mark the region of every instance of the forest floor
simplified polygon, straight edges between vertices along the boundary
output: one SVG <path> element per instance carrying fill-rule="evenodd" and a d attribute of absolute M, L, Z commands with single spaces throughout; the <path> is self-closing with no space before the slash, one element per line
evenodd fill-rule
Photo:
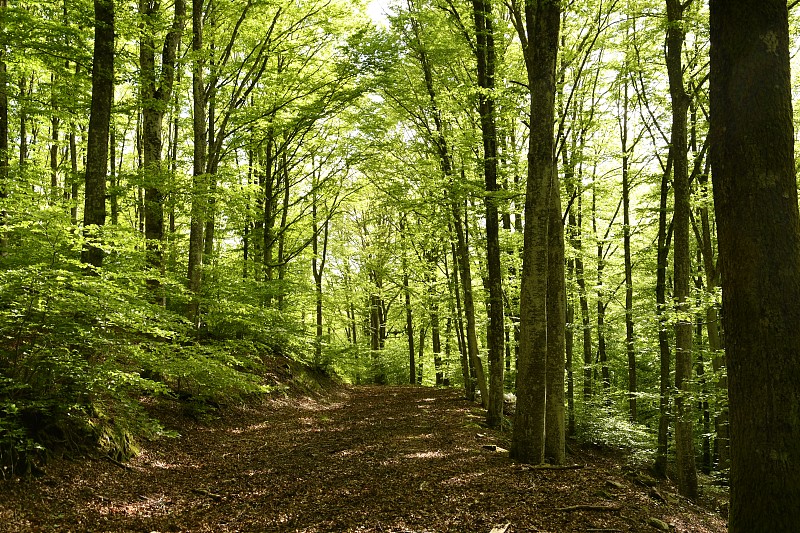
<path fill-rule="evenodd" d="M 453 388 L 371 387 L 338 388 L 324 396 L 273 399 L 257 407 L 227 407 L 213 419 L 200 422 L 183 416 L 178 408 L 159 413 L 163 422 L 179 431 L 181 436 L 147 443 L 142 453 L 125 466 L 101 459 L 51 461 L 44 477 L 0 482 L 0 531 L 263 532 L 328 532 L 333 531 L 388 532 L 644 532 L 660 530 L 709 533 L 726 532 L 726 522 L 706 500 L 704 508 L 680 499 L 666 481 L 654 486 L 644 474 L 628 468 L 623 454 L 571 444 L 568 462 L 576 468 L 560 470 L 534 469 L 508 459 L 508 434 L 482 429 L 480 411 Z"/>

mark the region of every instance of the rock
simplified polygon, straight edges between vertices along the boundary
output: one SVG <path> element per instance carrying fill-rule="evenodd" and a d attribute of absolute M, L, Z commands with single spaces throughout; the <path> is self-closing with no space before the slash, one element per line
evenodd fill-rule
<path fill-rule="evenodd" d="M 661 531 L 670 531 L 670 525 L 665 522 L 657 518 L 652 517 L 648 519 L 648 524 L 652 526 Z"/>

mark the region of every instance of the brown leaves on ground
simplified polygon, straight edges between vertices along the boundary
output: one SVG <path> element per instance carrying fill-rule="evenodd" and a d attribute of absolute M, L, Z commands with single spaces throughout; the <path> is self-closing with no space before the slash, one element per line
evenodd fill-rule
<path fill-rule="evenodd" d="M 531 468 L 511 461 L 504 452 L 508 435 L 477 428 L 474 407 L 455 390 L 411 387 L 361 387 L 346 389 L 324 400 L 290 398 L 251 408 L 225 409 L 223 417 L 204 425 L 176 418 L 181 437 L 153 442 L 125 468 L 106 460 L 53 462 L 43 478 L 0 483 L 0 531 L 263 532 L 276 531 L 443 532 L 569 532 L 656 532 L 665 525 L 678 532 L 725 532 L 727 526 L 717 514 L 673 497 L 670 486 L 646 487 L 623 473 L 622 465 L 610 457 L 584 449 L 574 453 L 568 459 L 585 467 L 561 470 Z"/>

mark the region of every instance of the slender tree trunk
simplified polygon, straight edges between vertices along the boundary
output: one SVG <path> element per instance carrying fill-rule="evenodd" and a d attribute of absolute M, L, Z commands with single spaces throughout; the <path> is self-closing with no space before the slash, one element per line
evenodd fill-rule
<path fill-rule="evenodd" d="M 442 386 L 444 381 L 444 375 L 442 365 L 442 354 L 440 328 L 438 306 L 437 302 L 432 302 L 430 309 L 431 332 L 432 348 L 434 361 L 435 381 L 436 386 Z"/>
<path fill-rule="evenodd" d="M 504 321 L 499 230 L 499 212 L 496 194 L 499 189 L 497 178 L 498 165 L 497 136 L 494 95 L 495 50 L 491 0 L 472 0 L 476 33 L 477 80 L 481 90 L 479 94 L 479 111 L 483 145 L 483 165 L 486 193 L 485 199 L 488 290 L 487 304 L 488 312 L 487 340 L 489 375 L 489 392 L 487 416 L 487 425 L 495 428 L 501 425 L 503 416 L 504 368 L 503 356 L 504 348 Z"/>
<path fill-rule="evenodd" d="M 111 221 L 112 225 L 117 225 L 119 220 L 119 180 L 116 159 L 116 129 L 113 118 L 110 125 L 109 148 L 110 171 L 109 178 L 109 183 L 110 187 L 108 193 L 111 215 Z"/>
<path fill-rule="evenodd" d="M 463 293 L 463 303 L 466 326 L 466 339 L 467 349 L 472 375 L 481 394 L 481 402 L 484 407 L 488 407 L 488 390 L 482 362 L 478 354 L 478 344 L 474 304 L 472 288 L 472 281 L 469 252 L 466 240 L 464 225 L 461 218 L 458 204 L 453 201 L 453 220 L 456 239 L 457 262 L 460 272 L 460 277 Z"/>
<path fill-rule="evenodd" d="M 315 193 L 312 209 L 312 229 L 313 233 L 312 248 L 312 268 L 315 285 L 316 317 L 316 336 L 314 361 L 316 365 L 320 365 L 322 361 L 323 327 L 323 296 L 322 285 L 323 273 L 326 261 L 329 230 L 329 219 L 327 216 L 320 231 L 319 227 L 318 208 L 319 197 Z M 317 181 L 314 177 L 314 183 L 312 188 L 316 189 Z M 322 242 L 320 247 L 320 239 L 319 234 L 322 233 Z"/>
<path fill-rule="evenodd" d="M 520 350 L 516 383 L 517 403 L 510 455 L 521 462 L 540 463 L 544 461 L 545 445 L 546 379 L 548 349 L 547 332 L 548 230 L 551 207 L 551 189 L 555 171 L 554 132 L 556 80 L 556 61 L 559 39 L 561 11 L 559 2 L 547 0 L 526 0 L 524 27 L 518 12 L 515 17 L 519 36 L 522 43 L 530 91 L 528 163 L 528 172 L 526 189 L 523 261 L 520 295 Z"/>
<path fill-rule="evenodd" d="M 795 531 L 800 521 L 800 359 L 800 218 L 796 185 L 787 3 L 781 0 L 710 0 L 711 71 L 710 76 L 711 148 L 710 152 L 723 294 L 723 323 L 725 331 L 729 387 L 731 490 L 729 529 L 730 533 Z"/>
<path fill-rule="evenodd" d="M 51 128 L 51 144 L 49 150 L 50 180 L 50 198 L 51 203 L 55 204 L 59 197 L 63 197 L 59 190 L 59 163 L 58 159 L 59 153 L 59 136 L 60 120 L 55 113 L 57 109 L 57 100 L 56 96 L 57 88 L 57 79 L 55 74 L 51 74 L 51 105 L 54 113 L 50 120 Z"/>
<path fill-rule="evenodd" d="M 419 341 L 419 351 L 417 359 L 418 366 L 417 370 L 416 383 L 418 385 L 422 385 L 423 381 L 424 361 L 423 357 L 424 355 L 424 348 L 426 333 L 426 327 L 420 327 L 419 330 L 420 334 Z"/>
<path fill-rule="evenodd" d="M 417 371 L 413 322 L 413 311 L 411 301 L 410 276 L 408 270 L 407 245 L 404 243 L 402 254 L 403 286 L 405 309 L 405 320 L 406 318 L 405 331 L 408 343 L 409 365 L 409 383 L 413 385 L 417 383 Z M 403 215 L 400 222 L 401 239 L 406 240 L 406 231 L 405 216 Z"/>
<path fill-rule="evenodd" d="M 185 0 L 176 0 L 173 7 L 174 13 L 172 25 L 165 39 L 160 60 L 160 74 L 156 72 L 154 19 L 159 15 L 160 5 L 149 0 L 139 0 L 139 12 L 141 20 L 140 54 L 140 97 L 142 105 L 142 138 L 145 180 L 144 203 L 145 237 L 147 244 L 147 258 L 149 266 L 156 272 L 163 271 L 164 215 L 164 205 L 165 193 L 163 187 L 165 180 L 162 158 L 163 119 L 172 96 L 176 70 L 176 60 L 177 48 L 183 31 L 185 16 Z M 147 281 L 153 297 L 163 305 L 165 301 L 156 294 L 159 286 L 158 280 L 152 278 Z"/>
<path fill-rule="evenodd" d="M 24 172 L 27 165 L 28 155 L 28 134 L 27 130 L 28 118 L 28 109 L 30 96 L 32 92 L 33 77 L 30 78 L 30 89 L 28 86 L 29 77 L 25 76 L 21 76 L 18 83 L 19 87 L 18 107 L 19 123 L 19 156 L 18 160 L 20 173 L 24 175 Z"/>
<path fill-rule="evenodd" d="M 569 214 L 570 226 L 575 229 L 570 240 L 575 251 L 575 275 L 578 288 L 578 295 L 581 319 L 583 376 L 583 397 L 585 405 L 592 399 L 592 375 L 593 361 L 591 331 L 591 319 L 589 312 L 588 300 L 582 251 L 582 194 L 578 192 L 572 192 L 577 195 L 577 206 L 574 210 L 571 205 Z M 577 209 L 577 216 L 574 214 Z"/>
<path fill-rule="evenodd" d="M 597 270 L 596 287 L 597 299 L 596 304 L 597 334 L 598 338 L 597 359 L 600 365 L 603 390 L 603 399 L 606 406 L 611 405 L 610 390 L 610 373 L 607 358 L 605 334 L 605 315 L 607 303 L 604 299 L 604 290 L 605 247 L 603 240 L 600 237 L 597 219 L 597 203 L 596 184 L 593 184 L 592 207 L 592 226 L 597 244 L 596 248 L 597 254 Z"/>
<path fill-rule="evenodd" d="M 671 418 L 670 403 L 671 379 L 671 357 L 668 332 L 669 322 L 666 299 L 666 279 L 672 224 L 667 222 L 667 218 L 669 187 L 669 179 L 672 167 L 672 157 L 670 157 L 661 179 L 658 234 L 657 240 L 656 299 L 656 312 L 658 332 L 660 372 L 659 421 L 656 456 L 654 470 L 662 477 L 666 478 L 669 446 L 669 427 Z"/>
<path fill-rule="evenodd" d="M 451 235 L 451 252 L 453 260 L 452 276 L 450 276 L 449 288 L 451 295 L 451 301 L 455 299 L 455 309 L 452 309 L 456 317 L 456 332 L 460 356 L 462 375 L 467 400 L 474 401 L 475 397 L 474 383 L 471 377 L 466 340 L 462 317 L 461 292 L 457 265 L 458 261 L 456 246 Z M 452 224 L 448 227 L 452 236 Z"/>
<path fill-rule="evenodd" d="M 716 435 L 715 444 L 715 461 L 717 470 L 725 470 L 729 468 L 729 438 L 728 434 L 727 377 L 725 373 L 724 352 L 718 311 L 716 305 L 706 305 L 705 320 L 708 339 L 708 348 L 710 353 L 712 368 L 716 377 L 717 397 L 726 399 L 715 410 L 714 422 Z M 712 240 L 708 207 L 704 203 L 699 209 L 701 228 L 699 247 L 702 253 L 703 267 L 705 274 L 705 289 L 709 297 L 713 297 L 719 284 L 718 268 L 714 256 L 714 246 Z M 705 193 L 708 194 L 708 172 L 699 173 L 698 181 Z"/>
<path fill-rule="evenodd" d="M 678 318 L 675 325 L 676 347 L 675 387 L 676 447 L 679 492 L 686 497 L 694 500 L 698 494 L 692 414 L 691 405 L 688 398 L 690 381 L 692 373 L 692 321 L 688 316 L 689 304 L 690 264 L 691 260 L 689 243 L 690 199 L 690 189 L 688 168 L 687 117 L 690 99 L 684 87 L 682 60 L 682 49 L 685 33 L 683 27 L 683 15 L 687 5 L 678 0 L 667 0 L 667 16 L 669 24 L 667 32 L 667 65 L 672 105 L 672 117 L 671 148 L 673 156 L 673 171 L 675 206 L 674 213 L 674 293 Z"/>
<path fill-rule="evenodd" d="M 70 221 L 73 226 L 77 226 L 78 214 L 78 196 L 79 190 L 78 163 L 78 152 L 76 134 L 76 127 L 74 123 L 70 124 L 69 144 L 70 168 L 69 189 L 65 186 L 65 194 L 70 196 Z"/>
<path fill-rule="evenodd" d="M 192 48 L 194 55 L 192 72 L 193 76 L 193 134 L 194 148 L 190 232 L 188 262 L 188 285 L 191 296 L 188 315 L 196 328 L 200 326 L 200 295 L 202 279 L 204 218 L 205 214 L 204 199 L 207 187 L 205 174 L 207 139 L 206 132 L 206 109 L 205 86 L 203 79 L 204 61 L 202 57 L 203 45 L 203 0 L 193 0 L 192 19 L 192 29 L 193 33 Z"/>
<path fill-rule="evenodd" d="M 98 244 L 99 230 L 105 223 L 106 215 L 106 207 L 105 203 L 108 156 L 109 129 L 114 82 L 114 59 L 115 23 L 114 0 L 94 0 L 95 24 L 95 31 L 92 74 L 92 92 L 86 158 L 84 225 L 88 241 L 81 253 L 81 261 L 95 267 L 102 266 L 104 251 Z"/>
<path fill-rule="evenodd" d="M 632 422 L 637 422 L 637 382 L 633 314 L 633 291 L 631 245 L 630 198 L 630 171 L 629 166 L 630 156 L 628 150 L 633 148 L 628 146 L 628 133 L 629 91 L 627 74 L 623 83 L 623 108 L 620 127 L 622 158 L 622 183 L 623 217 L 624 266 L 625 274 L 625 301 L 626 349 L 628 365 L 628 389 L 629 417 Z"/>
<path fill-rule="evenodd" d="M 413 317 L 411 303 L 409 279 L 409 275 L 407 271 L 407 264 L 404 263 L 403 286 L 404 290 L 406 323 L 405 327 L 408 344 L 409 362 L 409 384 L 416 384 L 417 378 L 416 374 L 415 345 L 413 323 Z"/>

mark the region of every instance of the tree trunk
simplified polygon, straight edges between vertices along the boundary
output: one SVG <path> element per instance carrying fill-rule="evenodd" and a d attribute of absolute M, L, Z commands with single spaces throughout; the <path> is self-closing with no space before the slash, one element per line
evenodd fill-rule
<path fill-rule="evenodd" d="M 471 378 L 467 347 L 462 317 L 461 293 L 457 266 L 458 260 L 456 249 L 452 236 L 452 226 L 450 226 L 451 240 L 451 252 L 454 265 L 452 273 L 450 277 L 449 289 L 451 294 L 451 300 L 455 299 L 455 309 L 451 309 L 454 313 L 456 317 L 456 332 L 460 356 L 460 360 L 466 398 L 470 401 L 475 401 L 475 393 L 473 380 Z"/>
<path fill-rule="evenodd" d="M 604 301 L 604 284 L 605 252 L 606 248 L 604 242 L 600 237 L 597 219 L 597 202 L 596 185 L 593 183 L 592 206 L 592 226 L 597 244 L 596 248 L 597 258 L 597 274 L 596 291 L 597 295 L 596 308 L 597 332 L 598 339 L 597 360 L 600 364 L 603 389 L 603 401 L 606 406 L 611 405 L 610 390 L 610 375 L 607 358 L 605 334 L 605 314 L 608 303 Z"/>
<path fill-rule="evenodd" d="M 622 180 L 623 224 L 624 266 L 625 276 L 625 300 L 626 348 L 628 367 L 628 391 L 629 417 L 632 422 L 637 422 L 637 380 L 634 335 L 633 310 L 633 292 L 631 246 L 630 205 L 630 179 L 629 162 L 630 158 L 628 150 L 634 148 L 628 146 L 628 112 L 629 108 L 628 81 L 626 72 L 623 84 L 623 109 L 620 126 L 622 158 Z"/>
<path fill-rule="evenodd" d="M 565 464 L 565 404 L 564 389 L 566 316 L 565 301 L 565 262 L 564 235 L 558 174 L 555 174 L 551 192 L 551 204 L 548 234 L 547 328 L 547 383 L 545 449 L 545 455 L 550 463 L 558 465 Z"/>
<path fill-rule="evenodd" d="M 473 378 L 481 394 L 481 402 L 484 407 L 488 407 L 488 393 L 486 380 L 482 362 L 478 354 L 478 343 L 476 325 L 469 251 L 466 240 L 464 225 L 461 219 L 459 205 L 453 200 L 452 210 L 456 240 L 457 261 L 460 272 L 460 277 L 463 293 L 463 303 L 466 326 L 466 344 L 468 356 Z"/>
<path fill-rule="evenodd" d="M 725 355 L 720 328 L 718 309 L 716 305 L 706 305 L 705 320 L 708 339 L 708 348 L 710 353 L 712 368 L 717 379 L 716 383 L 717 397 L 727 399 L 728 394 L 724 360 Z M 719 270 L 715 261 L 708 207 L 704 202 L 699 209 L 701 227 L 699 244 L 703 259 L 703 268 L 705 272 L 705 289 L 709 297 L 713 297 L 719 284 Z M 714 420 L 716 437 L 715 442 L 715 460 L 716 468 L 721 471 L 729 468 L 728 406 L 727 401 L 723 399 L 722 405 L 716 406 Z M 706 194 L 708 193 L 708 172 L 699 173 L 698 181 Z"/>
<path fill-rule="evenodd" d="M 8 196 L 9 162 L 9 146 L 8 133 L 9 128 L 8 115 L 9 110 L 7 68 L 5 57 L 7 53 L 4 46 L 0 48 L 0 200 L 5 200 Z M 0 214 L 0 258 L 8 256 L 7 239 L 4 227 L 6 222 L 6 211 L 2 210 Z M 0 31 L 5 31 L 5 12 L 7 8 L 7 0 L 0 0 L 0 9 L 3 13 L 0 17 Z"/>
<path fill-rule="evenodd" d="M 498 163 L 497 146 L 497 136 L 494 95 L 495 50 L 491 0 L 472 0 L 473 14 L 476 31 L 477 80 L 480 88 L 479 99 L 479 110 L 483 147 L 483 168 L 486 193 L 485 197 L 488 292 L 487 300 L 488 314 L 487 339 L 489 376 L 489 392 L 487 416 L 487 425 L 494 428 L 500 427 L 503 418 L 504 366 L 504 319 L 499 231 L 499 212 L 496 194 L 499 189 L 497 178 Z"/>
<path fill-rule="evenodd" d="M 321 230 L 319 224 L 318 204 L 320 199 L 315 191 L 312 208 L 312 229 L 313 233 L 312 242 L 312 272 L 315 283 L 316 327 L 314 362 L 317 366 L 322 364 L 323 326 L 323 300 L 322 279 L 327 256 L 329 229 L 329 216 L 324 219 Z M 318 183 L 315 172 L 312 176 L 312 190 L 316 191 Z M 322 244 L 320 248 L 320 233 L 322 233 Z"/>
<path fill-rule="evenodd" d="M 657 449 L 654 469 L 661 477 L 666 477 L 667 469 L 669 442 L 669 426 L 671 418 L 670 405 L 671 377 L 671 357 L 668 332 L 668 317 L 666 299 L 666 279 L 672 224 L 667 222 L 668 197 L 669 193 L 669 180 L 672 164 L 671 156 L 661 177 L 659 219 L 657 242 L 656 298 L 656 310 L 658 333 L 660 369 L 659 422 L 657 442 Z"/>
<path fill-rule="evenodd" d="M 194 55 L 192 72 L 193 76 L 193 169 L 190 230 L 188 261 L 188 286 L 191 296 L 188 315 L 196 329 L 200 324 L 200 294 L 202 281 L 204 217 L 205 213 L 204 200 L 207 187 L 205 174 L 207 139 L 206 132 L 206 109 L 205 86 L 203 79 L 204 61 L 202 56 L 203 44 L 203 0 L 193 0 L 192 21 L 192 29 L 193 33 L 192 48 Z"/>
<path fill-rule="evenodd" d="M 415 345 L 413 325 L 413 317 L 411 304 L 409 280 L 409 275 L 407 271 L 404 271 L 403 278 L 403 283 L 405 303 L 406 326 L 405 327 L 408 344 L 409 362 L 409 384 L 416 384 L 417 379 L 416 372 L 415 349 Z M 404 260 L 404 270 L 408 268 Z"/>
<path fill-rule="evenodd" d="M 84 224 L 87 240 L 81 255 L 81 262 L 97 267 L 102 266 L 103 252 L 97 241 L 100 237 L 99 230 L 105 223 L 106 215 L 105 197 L 108 162 L 108 148 L 112 98 L 114 87 L 114 52 L 115 30 L 114 0 L 94 0 L 95 24 L 95 31 L 92 74 L 92 92 L 86 158 Z"/>
<path fill-rule="evenodd" d="M 70 166 L 69 185 L 69 190 L 65 183 L 65 195 L 69 195 L 70 199 L 70 222 L 73 226 L 77 226 L 78 200 L 79 185 L 78 168 L 78 154 L 76 134 L 76 127 L 74 123 L 70 124 L 69 144 Z"/>
<path fill-rule="evenodd" d="M 551 189 L 555 170 L 554 135 L 553 129 L 555 110 L 556 76 L 555 71 L 560 29 L 560 2 L 545 0 L 525 0 L 525 23 L 524 28 L 518 12 L 515 17 L 519 36 L 522 43 L 531 97 L 529 115 L 528 175 L 526 188 L 523 263 L 520 294 L 520 350 L 516 383 L 517 403 L 510 455 L 521 462 L 540 463 L 544 461 L 546 398 L 547 332 L 548 223 L 551 212 Z"/>
<path fill-rule="evenodd" d="M 685 34 L 683 15 L 687 4 L 682 4 L 681 0 L 667 0 L 667 16 L 669 24 L 667 31 L 667 66 L 672 106 L 671 148 L 673 157 L 673 172 L 675 207 L 674 212 L 674 294 L 678 316 L 675 326 L 676 350 L 675 385 L 676 389 L 675 406 L 675 434 L 679 492 L 687 498 L 695 499 L 698 493 L 693 426 L 693 415 L 688 396 L 690 391 L 689 384 L 692 373 L 692 321 L 689 315 L 690 255 L 689 237 L 690 207 L 690 189 L 688 168 L 687 117 L 690 99 L 684 87 L 682 60 L 682 48 Z"/>
<path fill-rule="evenodd" d="M 185 16 L 185 0 L 176 0 L 173 7 L 174 13 L 172 25 L 165 38 L 160 61 L 160 73 L 156 73 L 155 44 L 155 36 L 154 19 L 159 15 L 160 5 L 147 0 L 139 0 L 140 28 L 140 96 L 143 117 L 142 138 L 145 182 L 144 201 L 145 236 L 147 243 L 147 260 L 150 267 L 157 273 L 163 270 L 164 217 L 164 178 L 162 164 L 163 119 L 171 98 L 175 77 L 177 47 L 183 31 Z M 159 283 L 156 279 L 149 279 L 148 284 L 154 298 L 164 305 L 164 300 L 157 295 Z"/>
<path fill-rule="evenodd" d="M 725 332 L 728 369 L 731 460 L 731 499 L 729 525 L 730 533 L 795 531 L 800 520 L 800 361 L 800 277 L 800 219 L 796 187 L 787 5 L 784 0 L 711 0 L 711 57 L 710 96 L 712 152 L 711 160 L 723 293 L 723 323 Z"/>

